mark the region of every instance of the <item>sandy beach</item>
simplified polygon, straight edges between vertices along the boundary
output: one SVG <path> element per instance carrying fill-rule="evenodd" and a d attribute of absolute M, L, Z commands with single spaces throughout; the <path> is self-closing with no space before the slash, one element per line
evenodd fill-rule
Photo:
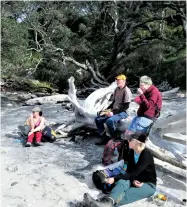
<path fill-rule="evenodd" d="M 31 106 L 22 106 L 14 104 L 2 106 L 1 119 L 1 207 L 64 207 L 68 206 L 72 207 L 85 205 L 80 203 L 83 199 L 83 194 L 87 192 L 96 198 L 100 193 L 94 186 L 91 181 L 91 173 L 101 166 L 100 161 L 102 156 L 103 148 L 93 145 L 97 138 L 91 138 L 79 144 L 69 141 L 69 138 L 61 139 L 54 143 L 44 143 L 44 146 L 27 148 L 23 147 L 19 136 L 17 126 L 24 123 L 25 119 L 30 113 L 33 107 Z M 157 188 L 168 195 L 168 200 L 165 206 L 172 207 L 182 207 L 182 201 L 186 196 L 186 178 L 171 172 L 170 169 L 176 167 L 169 166 L 164 162 L 157 160 L 157 176 L 158 184 Z M 64 123 L 74 116 L 73 112 L 65 110 L 59 103 L 52 105 L 42 105 L 41 107 L 47 120 L 57 123 Z M 185 100 L 181 99 L 180 103 L 175 100 L 169 101 L 164 101 L 164 105 L 162 117 L 166 116 L 171 113 L 175 113 L 179 107 L 185 107 Z M 176 153 L 185 154 L 186 147 L 180 144 L 171 144 L 171 142 L 164 140 L 160 140 L 155 134 L 155 142 L 159 142 L 163 148 L 176 149 Z M 156 206 L 145 199 L 125 206 L 129 207 Z"/>

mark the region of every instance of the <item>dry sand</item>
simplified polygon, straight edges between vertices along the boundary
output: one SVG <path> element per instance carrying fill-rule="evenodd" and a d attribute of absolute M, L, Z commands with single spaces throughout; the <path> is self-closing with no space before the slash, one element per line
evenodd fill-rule
<path fill-rule="evenodd" d="M 1 120 L 1 207 L 51 207 L 82 206 L 78 204 L 83 198 L 83 194 L 87 192 L 96 198 L 100 193 L 93 185 L 91 181 L 91 174 L 99 166 L 102 155 L 103 148 L 93 145 L 96 139 L 86 140 L 80 144 L 70 143 L 68 139 L 62 139 L 55 143 L 46 143 L 41 147 L 24 148 L 21 143 L 17 141 L 19 137 L 17 134 L 17 128 L 18 124 L 22 124 L 31 111 L 32 107 L 27 106 L 23 107 L 16 105 L 2 107 Z M 182 199 L 186 197 L 186 179 L 172 172 L 164 167 L 165 163 L 159 160 L 161 167 L 157 165 L 158 185 L 158 189 L 160 189 L 168 195 L 169 199 L 165 206 L 176 207 L 182 206 Z M 61 105 L 43 105 L 42 108 L 47 119 L 59 123 L 64 123 L 73 117 L 73 113 L 62 109 Z M 167 110 L 164 115 L 175 112 L 181 103 L 182 106 L 186 103 L 180 102 L 177 107 L 175 100 L 169 104 L 166 101 L 164 106 Z M 125 206 L 129 207 L 156 206 L 145 199 Z M 177 145 L 177 149 L 183 154 L 185 149 L 183 145 Z M 164 142 L 163 146 L 169 146 L 168 141 Z"/>

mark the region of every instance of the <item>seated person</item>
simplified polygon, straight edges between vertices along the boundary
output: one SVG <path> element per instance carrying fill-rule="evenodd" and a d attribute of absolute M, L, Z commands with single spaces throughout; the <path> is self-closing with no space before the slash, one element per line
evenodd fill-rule
<path fill-rule="evenodd" d="M 128 117 L 128 115 L 126 112 L 126 111 L 129 107 L 129 105 L 131 101 L 131 95 L 132 95 L 130 90 L 126 85 L 126 76 L 124 75 L 120 75 L 116 77 L 117 85 L 118 87 L 115 89 L 114 94 L 111 98 L 112 103 L 108 108 L 112 107 L 111 112 L 109 112 L 105 115 L 101 116 L 97 116 L 95 119 L 95 122 L 100 135 L 102 138 L 101 142 L 95 144 L 98 145 L 104 145 L 110 140 L 106 139 L 106 135 L 104 127 L 104 124 L 105 122 L 109 130 L 111 137 L 114 137 L 115 135 L 116 125 L 119 120 L 120 122 L 120 120 Z"/>
<path fill-rule="evenodd" d="M 127 169 L 125 174 L 119 174 L 114 177 L 106 179 L 106 182 L 111 185 L 115 183 L 115 185 L 111 192 L 106 196 L 98 200 L 93 199 L 88 193 L 84 194 L 84 200 L 88 206 L 97 207 L 102 207 L 106 206 L 110 207 L 123 205 L 137 201 L 151 196 L 155 193 L 156 189 L 156 173 L 154 161 L 152 154 L 145 148 L 145 144 L 136 139 L 134 139 L 135 135 L 131 135 L 128 140 L 130 149 L 128 159 Z"/>
<path fill-rule="evenodd" d="M 35 107 L 33 110 L 33 112 L 28 119 L 27 118 L 26 125 L 28 125 L 30 128 L 30 132 L 28 134 L 27 142 L 25 146 L 28 147 L 30 147 L 32 144 L 34 139 L 35 139 L 35 143 L 33 143 L 37 146 L 38 146 L 42 145 L 40 144 L 42 136 L 42 132 L 40 132 L 44 129 L 44 125 L 45 119 L 42 115 L 42 112 L 40 108 L 39 107 Z"/>
<path fill-rule="evenodd" d="M 138 132 L 148 134 L 151 127 L 153 123 L 158 117 L 159 116 L 162 105 L 162 97 L 160 92 L 153 84 L 152 86 L 152 81 L 150 77 L 146 76 L 142 76 L 140 79 L 140 88 L 138 88 L 137 92 L 139 95 L 134 100 L 139 106 L 137 113 L 137 115 L 132 121 L 128 129 L 125 133 L 126 135 L 131 134 L 135 132 Z"/>

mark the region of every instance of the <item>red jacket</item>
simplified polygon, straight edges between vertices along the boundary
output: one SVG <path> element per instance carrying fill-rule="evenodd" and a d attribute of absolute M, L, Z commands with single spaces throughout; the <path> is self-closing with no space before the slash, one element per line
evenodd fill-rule
<path fill-rule="evenodd" d="M 152 85 L 141 95 L 135 98 L 134 100 L 138 105 L 139 103 L 139 110 L 138 108 L 137 115 L 140 116 L 144 116 L 148 118 L 154 118 L 156 116 L 157 112 L 157 107 L 160 111 L 162 107 L 162 96 L 159 90 L 153 85 Z"/>

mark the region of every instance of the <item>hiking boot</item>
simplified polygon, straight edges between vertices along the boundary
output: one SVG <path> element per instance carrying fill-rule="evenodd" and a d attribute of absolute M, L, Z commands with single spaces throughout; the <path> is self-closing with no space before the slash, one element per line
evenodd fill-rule
<path fill-rule="evenodd" d="M 35 142 L 34 145 L 37 146 L 43 146 L 41 143 L 37 142 Z"/>
<path fill-rule="evenodd" d="M 25 147 L 31 147 L 31 143 L 29 142 L 28 141 L 25 145 Z"/>
<path fill-rule="evenodd" d="M 102 145 L 106 145 L 107 144 L 109 140 L 107 139 L 103 139 L 99 142 L 96 142 L 95 145 L 100 146 Z"/>
<path fill-rule="evenodd" d="M 105 197 L 102 199 L 99 200 L 101 201 L 93 199 L 88 193 L 85 193 L 84 196 L 84 200 L 87 206 L 88 205 L 90 207 L 112 207 L 113 205 L 113 200 L 109 198 L 106 197 L 105 199 Z"/>

